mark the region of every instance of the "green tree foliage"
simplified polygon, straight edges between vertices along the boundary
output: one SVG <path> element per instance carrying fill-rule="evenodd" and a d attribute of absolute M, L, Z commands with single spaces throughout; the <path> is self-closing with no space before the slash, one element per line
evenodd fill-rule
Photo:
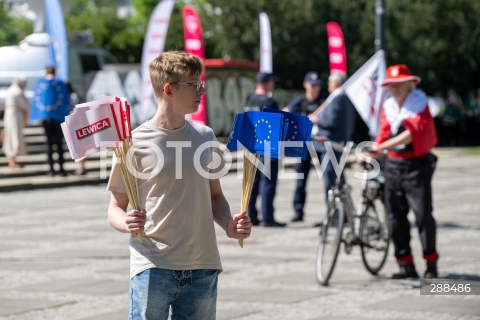
<path fill-rule="evenodd" d="M 181 8 L 185 3 L 195 7 L 201 17 L 207 58 L 221 58 L 259 60 L 259 27 L 258 16 L 261 11 L 269 15 L 272 31 L 274 72 L 281 77 L 280 87 L 287 89 L 301 89 L 305 72 L 315 70 L 326 80 L 329 68 L 327 46 L 326 23 L 332 21 L 339 23 L 344 33 L 346 46 L 348 71 L 351 76 L 374 52 L 374 35 L 375 31 L 374 0 L 239 0 L 177 0 L 171 18 L 165 48 L 167 50 L 183 50 L 183 29 Z M 463 95 L 468 89 L 480 87 L 479 69 L 480 65 L 480 22 L 480 0 L 386 0 L 386 44 L 387 64 L 406 63 L 413 73 L 423 78 L 421 87 L 429 93 L 455 86 Z M 91 29 L 95 38 L 95 45 L 110 51 L 122 62 L 140 62 L 144 38 L 150 16 L 159 0 L 133 0 L 137 15 L 127 19 L 117 19 L 115 0 L 76 0 L 73 10 L 66 17 L 67 31 Z M 26 35 L 22 23 L 8 16 L 0 4 L 0 44 L 15 44 Z"/>
<path fill-rule="evenodd" d="M 5 9 L 4 2 L 0 0 L 0 46 L 15 45 L 22 40 L 28 35 L 33 32 L 33 27 L 32 23 L 23 18 L 16 17 L 12 15 Z"/>
<path fill-rule="evenodd" d="M 444 90 L 449 87 L 456 87 L 464 96 L 467 90 L 480 87 L 480 78 L 478 74 L 480 66 L 480 26 L 479 22 L 480 12 L 480 1 L 460 0 L 441 0 L 431 1 L 403 0 L 401 1 L 389 1 L 387 9 L 387 27 L 386 31 L 387 43 L 387 58 L 389 63 L 406 63 L 412 71 L 419 75 L 424 80 L 421 86 L 431 93 L 437 90 Z"/>
<path fill-rule="evenodd" d="M 207 44 L 207 52 L 216 57 L 229 56 L 233 59 L 259 59 L 259 37 L 258 14 L 263 11 L 269 15 L 272 31 L 274 72 L 282 78 L 280 85 L 286 88 L 301 88 L 303 75 L 310 70 L 317 70 L 325 80 L 328 73 L 328 64 L 326 22 L 333 21 L 339 23 L 344 33 L 346 46 L 348 71 L 351 75 L 374 54 L 375 23 L 374 8 L 375 0 L 280 0 L 276 1 L 260 0 L 244 0 L 240 1 L 220 0 L 209 0 L 210 7 L 221 9 L 222 15 L 215 16 L 207 5 L 200 8 L 204 29 L 213 33 Z M 480 84 L 478 74 L 480 63 L 480 23 L 480 1 L 460 0 L 438 0 L 434 1 L 420 0 L 386 0 L 386 44 L 387 64 L 406 63 L 412 71 L 423 78 L 422 88 L 431 93 L 453 86 L 458 88 L 462 93 L 471 88 L 478 88 Z"/>
<path fill-rule="evenodd" d="M 94 37 L 94 46 L 110 51 L 120 62 L 127 62 L 131 63 L 140 61 L 145 30 L 144 26 L 136 18 L 122 19 L 118 19 L 117 14 L 116 1 L 112 0 L 77 0 L 74 5 L 71 11 L 66 17 L 66 24 L 67 32 L 86 30 L 92 30 Z"/>

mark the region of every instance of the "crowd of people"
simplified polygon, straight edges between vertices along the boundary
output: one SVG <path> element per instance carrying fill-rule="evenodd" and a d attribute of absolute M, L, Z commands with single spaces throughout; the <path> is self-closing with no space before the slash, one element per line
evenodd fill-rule
<path fill-rule="evenodd" d="M 389 88 L 390 96 L 384 103 L 381 116 L 379 133 L 375 141 L 378 145 L 375 152 L 378 156 L 388 152 L 385 162 L 385 196 L 384 200 L 389 220 L 389 228 L 395 249 L 395 255 L 400 271 L 392 276 L 393 279 L 400 279 L 418 277 L 413 260 L 410 244 L 410 225 L 407 216 L 411 208 L 414 212 L 423 248 L 423 253 L 427 266 L 424 278 L 430 279 L 438 277 L 437 262 L 439 255 L 436 249 L 436 224 L 433 217 L 431 180 L 437 159 L 430 151 L 437 144 L 438 140 L 435 123 L 431 114 L 426 94 L 415 87 L 422 79 L 411 74 L 406 65 L 394 65 L 387 69 L 387 76 L 381 85 Z M 343 73 L 332 73 L 328 80 L 328 91 L 335 96 L 328 107 L 319 112 L 319 107 L 323 101 L 320 96 L 322 83 L 316 72 L 310 72 L 305 75 L 303 84 L 305 93 L 291 101 L 283 110 L 309 117 L 314 127 L 312 134 L 340 143 L 351 141 L 355 124 L 355 116 L 354 107 L 341 86 L 347 80 Z M 262 158 L 267 164 L 272 162 L 270 177 L 257 170 L 254 189 L 250 201 L 248 214 L 253 224 L 268 227 L 284 227 L 286 223 L 278 222 L 274 219 L 274 201 L 278 166 L 276 160 Z M 278 108 L 278 104 L 271 98 L 276 78 L 272 74 L 260 72 L 257 76 L 256 91 L 247 97 L 244 107 L 245 111 L 260 111 L 263 107 Z M 294 168 L 300 175 L 297 181 L 292 205 L 294 212 L 291 222 L 303 221 L 307 193 L 306 186 L 312 159 L 310 155 L 306 160 L 296 164 Z M 329 206 L 327 193 L 333 186 L 337 177 L 331 161 L 326 164 L 323 177 L 324 183 L 325 203 Z M 322 164 L 327 156 L 325 144 L 319 141 L 313 140 L 317 158 Z M 259 194 L 262 199 L 262 212 L 263 220 L 259 222 L 258 214 L 255 204 Z M 335 160 L 339 161 L 340 156 L 339 152 L 334 152 Z M 314 226 L 323 225 L 319 223 Z"/>
<path fill-rule="evenodd" d="M 46 148 L 48 168 L 46 174 L 51 177 L 58 174 L 63 177 L 67 176 L 67 172 L 64 168 L 64 138 L 61 125 L 67 115 L 71 112 L 72 106 L 79 102 L 76 92 L 70 82 L 64 82 L 55 78 L 56 70 L 53 66 L 47 66 L 45 70 L 45 76 L 37 80 L 31 104 L 24 94 L 27 82 L 25 78 L 21 76 L 14 79 L 7 92 L 3 117 L 4 123 L 4 129 L 1 133 L 2 150 L 9 161 L 8 167 L 12 169 L 20 169 L 24 166 L 17 162 L 17 157 L 28 154 L 27 146 L 23 131 L 29 122 L 40 123 L 42 126 L 47 139 Z M 84 161 L 81 161 L 74 174 L 83 176 L 86 172 Z M 57 153 L 59 170 L 54 170 L 54 153 Z"/>
<path fill-rule="evenodd" d="M 202 61 L 196 56 L 176 51 L 163 53 L 150 64 L 150 75 L 157 102 L 157 114 L 133 131 L 133 140 L 153 143 L 160 148 L 164 156 L 163 170 L 153 176 L 152 169 L 158 160 L 152 148 L 136 149 L 135 156 L 139 172 L 150 177 L 138 181 L 140 210 L 128 209 L 129 200 L 119 164 L 114 161 L 107 188 L 111 193 L 108 217 L 110 225 L 120 232 L 131 234 L 130 241 L 131 258 L 130 319 L 166 318 L 172 308 L 172 317 L 186 319 L 214 319 L 216 309 L 218 274 L 222 269 L 215 233 L 214 221 L 224 230 L 229 238 L 240 239 L 248 238 L 254 225 L 282 228 L 287 224 L 274 218 L 274 202 L 278 172 L 278 162 L 263 158 L 262 162 L 270 165 L 270 175 L 257 171 L 248 210 L 233 215 L 218 180 L 200 175 L 194 163 L 194 151 L 203 143 L 216 141 L 213 131 L 206 126 L 190 122 L 185 116 L 196 111 L 206 90 L 205 82 L 200 80 L 203 67 Z M 429 151 L 437 144 L 436 126 L 428 106 L 428 99 L 424 92 L 415 88 L 421 79 L 411 74 L 406 65 L 389 66 L 383 86 L 387 86 L 392 96 L 386 100 L 382 109 L 379 134 L 373 152 L 379 155 L 387 153 L 385 161 L 385 205 L 388 215 L 390 233 L 400 271 L 392 275 L 393 279 L 417 278 L 417 274 L 410 246 L 410 226 L 407 216 L 411 208 L 414 213 L 427 266 L 424 278 L 430 279 L 438 277 L 437 262 L 439 256 L 436 245 L 436 223 L 433 217 L 431 181 L 436 159 Z M 328 79 L 328 91 L 335 96 L 329 107 L 319 114 L 316 109 L 323 101 L 320 94 L 322 84 L 316 71 L 305 74 L 304 83 L 305 93 L 291 101 L 283 110 L 309 117 L 315 129 L 315 134 L 337 142 L 345 142 L 352 139 L 355 121 L 354 106 L 340 88 L 347 78 L 344 74 L 332 73 Z M 53 172 L 52 147 L 56 143 L 58 151 L 62 153 L 60 121 L 70 111 L 58 93 L 68 91 L 54 79 L 54 69 L 47 69 L 47 76 L 39 81 L 33 102 L 36 109 L 31 119 L 41 119 L 47 136 L 50 168 Z M 277 79 L 272 73 L 258 72 L 256 89 L 245 101 L 245 111 L 254 110 L 260 111 L 263 107 L 280 108 L 271 96 Z M 12 97 L 8 103 L 8 116 L 15 127 L 6 126 L 8 135 L 18 134 L 28 117 L 21 94 L 25 84 L 19 78 L 12 87 Z M 295 165 L 295 170 L 304 176 L 297 181 L 293 198 L 291 223 L 303 221 L 306 198 L 306 182 L 312 158 Z M 331 162 L 327 163 L 324 176 L 325 189 L 310 196 L 328 198 L 326 194 L 337 178 Z M 438 119 L 458 118 L 459 110 L 466 110 L 450 91 L 446 112 Z M 177 161 L 176 149 L 168 147 L 172 142 L 190 142 L 190 147 L 184 149 L 182 161 Z M 478 99 L 471 98 L 467 114 L 478 121 L 479 114 Z M 6 143 L 7 151 L 14 163 L 15 157 L 23 152 L 21 144 L 14 145 Z M 321 162 L 327 155 L 324 144 L 315 142 L 315 155 Z M 207 168 L 214 154 L 202 158 L 202 167 Z M 180 163 L 183 174 L 181 180 L 176 177 L 176 166 Z M 259 195 L 262 201 L 260 215 L 255 205 Z M 138 233 L 146 234 L 142 241 L 136 237 Z M 60 175 L 63 162 L 60 156 Z"/>
<path fill-rule="evenodd" d="M 114 164 L 107 189 L 112 193 L 108 212 L 110 225 L 121 232 L 130 233 L 131 270 L 130 319 L 166 318 L 171 307 L 173 318 L 215 318 L 218 274 L 222 269 L 213 226 L 214 221 L 225 231 L 228 238 L 248 238 L 254 225 L 266 227 L 284 227 L 285 223 L 275 221 L 273 204 L 278 170 L 271 160 L 264 157 L 263 162 L 271 166 L 269 175 L 258 171 L 248 210 L 232 216 L 218 179 L 201 176 L 194 167 L 192 150 L 204 142 L 216 140 L 210 128 L 186 120 L 185 115 L 197 111 L 202 96 L 206 93 L 204 82 L 200 80 L 202 64 L 198 57 L 179 52 L 164 52 L 150 64 L 150 74 L 158 105 L 157 114 L 133 132 L 133 140 L 150 141 L 162 149 L 167 169 L 152 177 L 152 168 L 156 158 L 150 147 L 135 154 L 140 172 L 151 176 L 139 183 L 139 194 L 142 210 L 127 210 L 129 201 L 118 163 Z M 436 246 L 436 225 L 432 213 L 432 196 L 431 181 L 436 159 L 429 152 L 438 143 L 434 121 L 429 109 L 427 95 L 415 87 L 422 79 L 411 74 L 406 65 L 395 65 L 387 68 L 387 77 L 382 86 L 387 86 L 392 96 L 386 100 L 381 116 L 380 132 L 376 140 L 378 146 L 372 151 L 379 155 L 388 152 L 385 161 L 385 204 L 396 257 L 400 270 L 391 277 L 395 279 L 418 278 L 410 246 L 410 225 L 406 216 L 411 208 L 414 212 L 427 265 L 424 278 L 430 279 L 438 277 L 437 262 L 439 256 Z M 310 72 L 304 77 L 305 94 L 293 100 L 285 109 L 309 117 L 317 133 L 339 142 L 351 139 L 355 118 L 353 106 L 344 93 L 336 92 L 332 107 L 322 113 L 316 113 L 321 83 L 316 73 Z M 270 97 L 277 79 L 270 73 L 258 72 L 256 90 L 247 97 L 244 107 L 246 111 L 259 111 L 266 106 L 278 109 L 278 104 Z M 164 146 L 177 141 L 189 141 L 194 148 L 187 148 L 181 163 L 185 178 L 177 179 L 172 175 L 176 170 L 175 150 Z M 306 198 L 304 180 L 295 192 L 293 224 L 303 220 L 303 208 Z M 333 75 L 329 77 L 329 92 L 337 91 L 345 79 L 345 75 Z M 300 173 L 308 173 L 310 163 L 303 163 L 295 169 Z M 315 146 L 316 158 L 325 157 L 325 148 Z M 261 216 L 255 206 L 258 195 L 262 197 Z M 147 236 L 142 242 L 135 236 L 141 231 Z M 324 191 L 328 191 L 331 181 L 327 177 Z"/>

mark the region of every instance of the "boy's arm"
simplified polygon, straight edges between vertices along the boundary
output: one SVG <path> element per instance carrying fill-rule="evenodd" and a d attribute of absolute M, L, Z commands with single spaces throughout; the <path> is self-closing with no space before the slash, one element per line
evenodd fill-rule
<path fill-rule="evenodd" d="M 141 211 L 137 210 L 133 210 L 126 212 L 127 207 L 129 202 L 127 194 L 122 193 L 113 191 L 111 193 L 111 198 L 108 210 L 108 219 L 110 226 L 123 233 L 130 233 L 134 236 L 136 236 L 138 232 L 144 230 L 144 226 L 146 222 L 146 212 L 143 208 Z"/>
<path fill-rule="evenodd" d="M 213 217 L 215 222 L 226 231 L 228 236 L 236 239 L 241 238 L 245 239 L 250 236 L 252 225 L 250 219 L 246 214 L 246 211 L 235 215 L 232 218 L 229 205 L 223 194 L 219 179 L 213 179 L 209 181 L 210 187 L 212 205 Z"/>

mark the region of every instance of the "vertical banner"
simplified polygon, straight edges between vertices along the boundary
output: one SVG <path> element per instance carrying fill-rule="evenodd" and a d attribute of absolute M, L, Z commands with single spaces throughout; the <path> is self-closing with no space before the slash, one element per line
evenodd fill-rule
<path fill-rule="evenodd" d="M 66 32 L 64 18 L 61 6 L 59 0 L 44 0 L 46 23 L 46 31 L 49 35 L 50 39 L 47 50 L 47 65 L 54 66 L 57 70 L 57 77 L 63 81 L 67 81 L 69 77 L 68 62 L 68 53 Z"/>
<path fill-rule="evenodd" d="M 203 62 L 205 55 L 202 27 L 200 19 L 195 9 L 190 6 L 184 6 L 182 9 L 183 16 L 184 36 L 184 44 L 185 52 L 196 55 L 202 59 Z M 204 124 L 207 123 L 206 100 L 205 94 L 203 95 L 199 107 L 198 111 L 189 115 L 190 120 Z M 205 82 L 205 70 L 203 70 L 200 80 Z"/>
<path fill-rule="evenodd" d="M 266 13 L 262 12 L 259 16 L 260 26 L 260 72 L 271 73 L 273 72 L 272 46 L 271 31 L 269 19 Z"/>
<path fill-rule="evenodd" d="M 339 25 L 335 22 L 328 22 L 327 25 L 328 49 L 329 55 L 330 69 L 330 73 L 341 72 L 347 75 L 346 53 L 344 39 L 342 31 Z"/>
<path fill-rule="evenodd" d="M 369 134 L 375 138 L 378 133 L 381 109 L 387 93 L 387 89 L 381 85 L 386 76 L 386 67 L 384 54 L 384 50 L 379 50 L 351 77 L 347 80 L 343 86 L 346 93 L 358 112 L 369 128 Z"/>
<path fill-rule="evenodd" d="M 159 56 L 163 52 L 171 14 L 173 7 L 175 4 L 175 0 L 162 0 L 156 6 L 150 18 L 144 42 L 141 65 L 142 71 L 142 95 L 141 108 L 139 118 L 140 122 L 147 120 L 149 108 L 153 108 L 156 109 L 156 104 L 153 104 L 154 93 L 150 78 L 149 69 L 150 62 Z"/>

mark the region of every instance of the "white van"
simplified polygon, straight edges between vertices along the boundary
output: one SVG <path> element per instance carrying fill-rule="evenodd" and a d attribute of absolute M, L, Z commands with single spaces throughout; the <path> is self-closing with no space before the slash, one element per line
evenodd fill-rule
<path fill-rule="evenodd" d="M 30 99 L 34 95 L 33 91 L 38 79 L 44 76 L 46 67 L 48 34 L 44 33 L 36 33 L 26 37 L 19 45 L 15 46 L 0 47 L 0 106 L 3 106 L 7 90 L 15 77 L 22 76 L 27 77 L 27 86 L 25 92 L 26 97 Z M 80 101 L 84 101 L 87 88 L 87 82 L 88 72 L 102 70 L 109 64 L 118 63 L 114 56 L 107 51 L 101 49 L 73 47 L 69 46 L 68 51 L 69 73 L 69 80 L 79 96 Z"/>

